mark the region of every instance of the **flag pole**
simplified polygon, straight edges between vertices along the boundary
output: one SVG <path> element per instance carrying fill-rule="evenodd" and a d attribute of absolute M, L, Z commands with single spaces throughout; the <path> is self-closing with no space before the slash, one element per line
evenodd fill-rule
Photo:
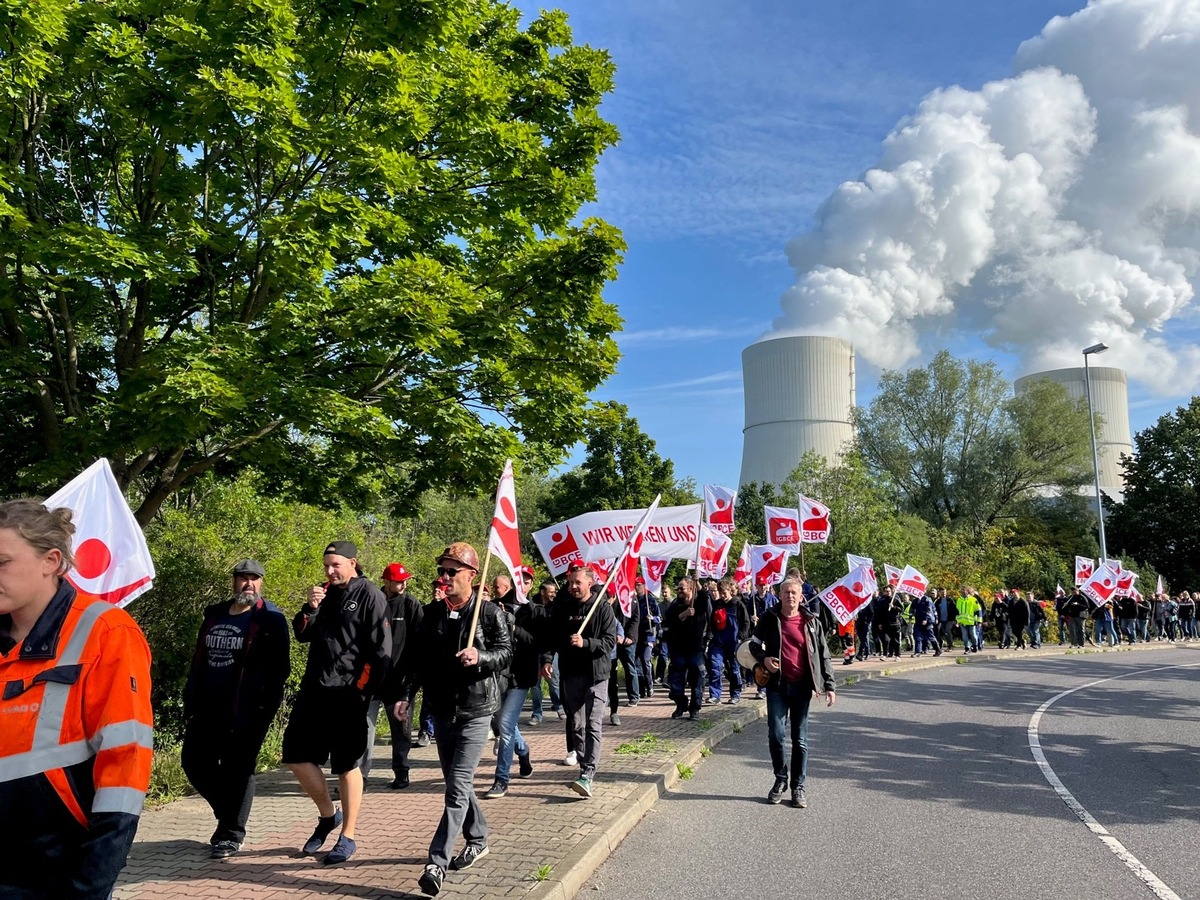
<path fill-rule="evenodd" d="M 596 601 L 583 619 L 576 633 L 581 634 L 601 601 L 607 602 L 606 595 L 607 590 L 616 576 L 620 566 L 624 561 L 628 554 L 632 542 L 627 541 L 626 545 L 621 555 L 617 558 L 610 570 L 609 574 L 600 591 L 596 596 Z"/>
<path fill-rule="evenodd" d="M 488 548 L 485 557 L 475 606 L 470 627 L 467 648 L 474 647 L 480 611 L 483 601 L 483 594 L 486 584 L 486 577 L 492 555 L 491 543 L 489 532 Z"/>

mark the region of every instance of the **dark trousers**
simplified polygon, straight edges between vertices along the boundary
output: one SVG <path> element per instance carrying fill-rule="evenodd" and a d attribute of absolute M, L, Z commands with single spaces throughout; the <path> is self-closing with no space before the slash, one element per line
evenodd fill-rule
<path fill-rule="evenodd" d="M 394 777 L 401 780 L 409 775 L 408 757 L 412 742 L 409 720 L 400 720 L 396 719 L 390 706 L 382 704 L 377 698 L 369 703 L 367 713 L 368 731 L 367 748 L 363 757 L 358 763 L 364 779 L 368 778 L 372 765 L 372 758 L 377 719 L 380 706 L 384 705 L 391 732 L 391 763 Z"/>
<path fill-rule="evenodd" d="M 618 711 L 619 688 L 616 662 L 620 661 L 625 673 L 624 677 L 627 697 L 631 703 L 636 703 L 640 699 L 639 688 L 638 665 L 634 658 L 634 645 L 627 645 L 621 644 L 616 649 L 617 657 L 613 662 L 610 672 L 608 695 L 610 711 L 614 713 Z"/>
<path fill-rule="evenodd" d="M 237 728 L 195 716 L 187 725 L 181 752 L 181 764 L 190 782 L 211 807 L 218 824 L 210 842 L 229 840 L 243 843 L 246 833 L 246 826 L 255 794 L 255 772 L 258 755 L 270 723 Z"/>
<path fill-rule="evenodd" d="M 446 783 L 444 811 L 429 848 L 429 861 L 446 870 L 453 855 L 454 848 L 460 833 L 464 835 L 467 844 L 479 847 L 486 846 L 488 833 L 486 817 L 474 791 L 473 779 L 487 739 L 490 717 L 484 716 L 457 723 L 451 718 L 436 718 L 435 723 L 435 737 L 440 765 Z"/>
<path fill-rule="evenodd" d="M 567 751 L 575 751 L 582 776 L 590 778 L 595 777 L 601 752 L 606 682 L 592 682 L 590 672 L 573 675 L 564 675 L 560 682 L 560 695 L 566 715 Z"/>
<path fill-rule="evenodd" d="M 703 653 L 697 653 L 689 656 L 672 655 L 668 675 L 669 695 L 678 710 L 688 710 L 696 713 L 701 709 L 705 684 L 705 662 Z"/>
<path fill-rule="evenodd" d="M 883 640 L 883 656 L 899 656 L 901 648 L 900 641 L 900 625 L 898 623 L 885 626 L 881 629 Z"/>
<path fill-rule="evenodd" d="M 788 781 L 790 788 L 802 787 L 806 779 L 808 740 L 808 715 L 813 692 L 811 681 L 807 680 L 790 684 L 778 681 L 767 687 L 767 707 L 769 748 L 772 766 L 776 779 Z M 790 718 L 791 751 L 790 766 L 785 746 L 787 725 Z"/>
<path fill-rule="evenodd" d="M 638 680 L 640 696 L 644 698 L 652 697 L 653 692 L 654 672 L 653 651 L 654 645 L 650 643 L 641 643 L 638 647 L 637 657 L 639 678 Z"/>

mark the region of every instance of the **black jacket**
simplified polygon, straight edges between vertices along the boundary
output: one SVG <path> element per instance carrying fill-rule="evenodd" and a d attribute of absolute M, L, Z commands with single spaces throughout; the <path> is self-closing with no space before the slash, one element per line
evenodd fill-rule
<path fill-rule="evenodd" d="M 661 619 L 661 614 L 658 600 L 648 592 L 641 597 L 636 598 L 641 623 L 638 634 L 636 646 L 640 649 L 656 641 Z"/>
<path fill-rule="evenodd" d="M 804 616 L 804 626 L 808 660 L 813 684 L 820 692 L 825 693 L 835 688 L 834 679 L 827 639 L 815 616 Z M 782 639 L 782 622 L 777 608 L 772 608 L 761 616 L 751 639 L 750 650 L 760 664 L 767 657 L 779 658 Z M 772 673 L 767 687 L 779 685 L 780 673 Z"/>
<path fill-rule="evenodd" d="M 293 620 L 293 628 L 298 642 L 311 644 L 301 687 L 320 687 L 333 688 L 354 686 L 367 695 L 374 696 L 384 682 L 391 660 L 391 631 L 386 602 L 382 592 L 366 578 L 359 576 L 350 580 L 346 587 L 329 586 L 320 607 L 316 609 L 305 603 Z"/>
<path fill-rule="evenodd" d="M 233 723 L 235 728 L 258 729 L 268 724 L 274 717 L 282 702 L 285 684 L 291 672 L 290 641 L 286 616 L 275 604 L 260 598 L 248 613 L 250 619 L 246 634 L 240 673 L 232 696 L 214 695 L 204 682 L 205 671 L 204 656 L 206 636 L 229 609 L 230 601 L 210 605 L 205 610 L 183 696 L 184 718 L 216 716 Z"/>
<path fill-rule="evenodd" d="M 379 698 L 389 707 L 401 699 L 414 700 L 415 692 L 413 674 L 417 656 L 416 648 L 418 643 L 417 637 L 424 617 L 424 608 L 420 601 L 405 591 L 397 595 L 386 598 L 387 612 L 390 622 L 392 647 L 389 671 L 378 692 Z M 407 695 L 406 690 L 414 690 L 414 695 Z"/>
<path fill-rule="evenodd" d="M 540 657 L 548 642 L 549 610 L 541 604 L 531 602 L 518 606 L 510 622 L 513 635 L 513 652 L 509 672 L 510 686 L 520 689 L 533 688 L 539 680 Z"/>
<path fill-rule="evenodd" d="M 639 642 L 639 636 L 641 624 L 639 605 L 635 596 L 631 605 L 630 616 L 625 616 L 622 612 L 619 601 L 615 600 L 610 601 L 614 617 L 621 627 L 625 638 L 634 640 L 632 646 L 636 646 Z"/>
<path fill-rule="evenodd" d="M 1077 592 L 1067 597 L 1062 606 L 1061 615 L 1069 617 L 1086 617 L 1089 610 L 1089 600 L 1080 593 Z"/>
<path fill-rule="evenodd" d="M 668 646 L 669 653 L 672 658 L 703 654 L 707 645 L 711 619 L 711 604 L 707 592 L 699 592 L 694 601 L 695 615 L 681 619 L 681 614 L 689 607 L 681 597 L 672 602 L 663 618 L 664 638 Z"/>
<path fill-rule="evenodd" d="M 464 666 L 455 655 L 467 647 L 471 622 L 478 599 L 477 593 L 461 610 L 453 611 L 443 602 L 432 603 L 426 608 L 418 635 L 415 684 L 410 687 L 410 695 L 419 687 L 424 689 L 423 709 L 436 716 L 460 722 L 492 715 L 499 707 L 502 686 L 500 682 L 512 659 L 512 636 L 506 615 L 498 605 L 485 600 L 480 610 L 475 645 L 479 652 L 479 662 L 473 666 Z"/>
<path fill-rule="evenodd" d="M 588 676 L 593 684 L 608 681 L 617 632 L 612 606 L 605 598 L 598 598 L 599 586 L 595 586 L 588 600 L 581 603 L 564 592 L 558 595 L 550 611 L 547 626 L 547 649 L 541 654 L 542 665 L 551 662 L 554 652 L 559 655 L 559 670 L 562 678 Z M 578 631 L 580 623 L 594 603 L 599 604 L 583 631 L 583 647 L 577 648 L 570 645 L 570 636 Z"/>
<path fill-rule="evenodd" d="M 1028 602 L 1023 598 L 1019 596 L 1015 597 L 1009 596 L 1006 601 L 1012 629 L 1017 632 L 1029 625 L 1031 618 L 1030 608 Z"/>

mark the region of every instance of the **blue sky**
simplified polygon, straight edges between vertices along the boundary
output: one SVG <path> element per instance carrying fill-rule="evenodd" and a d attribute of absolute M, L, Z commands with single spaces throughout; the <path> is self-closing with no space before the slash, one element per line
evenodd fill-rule
<path fill-rule="evenodd" d="M 590 210 L 622 229 L 630 247 L 619 277 L 605 292 L 626 319 L 619 372 L 594 396 L 624 402 L 683 477 L 736 486 L 741 458 L 743 418 L 740 353 L 780 315 L 780 296 L 797 278 L 784 253 L 787 240 L 812 228 L 819 204 L 842 182 L 858 178 L 880 158 L 882 139 L 932 90 L 953 84 L 972 89 L 1013 73 L 1012 59 L 1021 41 L 1038 34 L 1051 17 L 1072 14 L 1084 4 L 1062 0 L 912 0 L 908 2 L 716 2 L 712 0 L 571 0 L 554 4 L 569 14 L 576 42 L 608 49 L 617 64 L 617 86 L 602 111 L 622 132 L 622 142 L 604 156 L 597 171 L 599 200 Z M 1135 432 L 1181 401 L 1148 397 L 1131 384 L 1131 414 Z M 952 352 L 997 360 L 1012 376 L 1017 363 L 969 337 Z M 878 371 L 859 364 L 858 401 L 870 401 Z"/>

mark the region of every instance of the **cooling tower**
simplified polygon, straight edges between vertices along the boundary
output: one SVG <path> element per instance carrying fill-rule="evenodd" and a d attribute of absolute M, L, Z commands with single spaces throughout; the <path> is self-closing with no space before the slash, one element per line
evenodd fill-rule
<path fill-rule="evenodd" d="M 779 485 L 786 480 L 806 452 L 815 450 L 831 462 L 839 461 L 847 443 L 854 437 L 850 417 L 855 401 L 854 350 L 849 342 L 834 337 L 796 336 L 764 340 L 747 347 L 742 354 L 745 413 L 744 441 L 740 485 L 755 482 Z"/>
<path fill-rule="evenodd" d="M 1127 378 L 1124 370 L 1112 367 L 1090 366 L 1092 409 L 1101 417 L 1097 430 L 1097 443 L 1100 485 L 1103 493 L 1118 501 L 1123 500 L 1124 482 L 1120 459 L 1122 454 L 1133 456 L 1133 450 L 1129 418 Z M 1071 399 L 1086 398 L 1085 368 L 1059 369 L 1036 373 L 1017 379 L 1014 386 L 1018 394 L 1031 382 L 1038 379 L 1046 379 L 1063 385 Z"/>

